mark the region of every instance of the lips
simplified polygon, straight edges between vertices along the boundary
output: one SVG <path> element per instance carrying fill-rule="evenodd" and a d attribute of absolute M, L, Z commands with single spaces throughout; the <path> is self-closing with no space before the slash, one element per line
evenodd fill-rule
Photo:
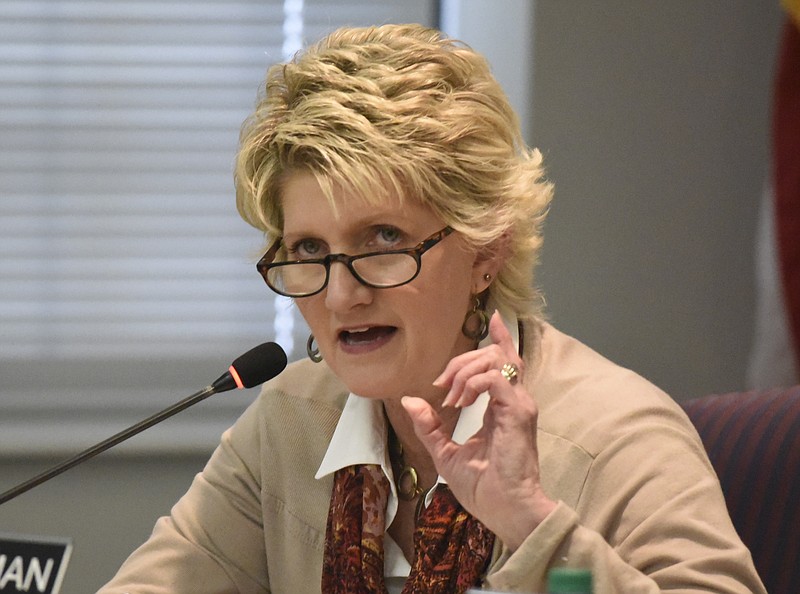
<path fill-rule="evenodd" d="M 396 332 L 397 328 L 392 326 L 371 326 L 362 328 L 355 328 L 348 330 L 341 331 L 339 335 L 340 341 L 347 345 L 355 346 L 369 344 L 377 341 L 381 341 L 386 339 Z"/>

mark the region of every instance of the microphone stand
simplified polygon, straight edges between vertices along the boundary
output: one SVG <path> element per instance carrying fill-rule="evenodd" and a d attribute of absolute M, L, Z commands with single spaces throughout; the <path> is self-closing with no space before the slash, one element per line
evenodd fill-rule
<path fill-rule="evenodd" d="M 24 493 L 42 483 L 64 472 L 90 458 L 95 456 L 135 435 L 220 391 L 219 380 L 215 384 L 210 385 L 165 409 L 147 418 L 70 458 L 42 473 L 0 495 L 0 505 Z"/>

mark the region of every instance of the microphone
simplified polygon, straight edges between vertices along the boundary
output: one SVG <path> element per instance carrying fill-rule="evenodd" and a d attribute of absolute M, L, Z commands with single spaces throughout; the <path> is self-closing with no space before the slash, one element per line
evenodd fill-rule
<path fill-rule="evenodd" d="M 182 400 L 70 458 L 61 463 L 0 495 L 0 505 L 104 451 L 187 408 L 215 394 L 238 388 L 248 388 L 256 386 L 278 375 L 287 366 L 287 356 L 281 347 L 275 343 L 268 342 L 257 346 L 235 359 L 227 371 L 210 385 Z"/>

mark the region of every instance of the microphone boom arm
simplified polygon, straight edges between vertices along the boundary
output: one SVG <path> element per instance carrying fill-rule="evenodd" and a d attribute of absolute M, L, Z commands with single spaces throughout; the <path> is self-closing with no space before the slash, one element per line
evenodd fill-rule
<path fill-rule="evenodd" d="M 0 505 L 24 493 L 38 485 L 93 457 L 214 394 L 238 388 L 252 388 L 276 376 L 286 367 L 287 357 L 282 348 L 276 343 L 268 342 L 257 346 L 237 358 L 231 365 L 228 370 L 210 385 L 157 413 L 66 460 L 46 471 L 5 492 L 0 495 Z"/>
<path fill-rule="evenodd" d="M 160 422 L 209 397 L 219 391 L 212 384 L 201 390 L 149 417 L 68 459 L 60 463 L 46 471 L 5 492 L 0 495 L 0 505 L 22 494 L 44 482 L 97 455 Z"/>

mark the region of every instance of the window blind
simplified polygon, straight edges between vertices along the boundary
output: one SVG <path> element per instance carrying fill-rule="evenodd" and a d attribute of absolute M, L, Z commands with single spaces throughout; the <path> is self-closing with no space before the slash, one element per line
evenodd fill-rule
<path fill-rule="evenodd" d="M 255 271 L 254 263 L 262 246 L 261 235 L 240 220 L 235 210 L 232 169 L 240 124 L 249 112 L 268 66 L 294 52 L 303 40 L 315 40 L 337 26 L 413 21 L 431 24 L 435 16 L 432 0 L 393 1 L 141 0 L 88 1 L 68 0 L 5 0 L 0 16 L 0 242 L 0 452 L 6 455 L 58 452 L 103 438 L 213 381 L 239 353 L 264 340 L 278 340 L 293 359 L 303 356 L 307 329 L 288 300 L 274 298 Z M 254 396 L 250 394 L 220 395 L 136 439 L 127 449 L 193 449 L 212 442 Z"/>

